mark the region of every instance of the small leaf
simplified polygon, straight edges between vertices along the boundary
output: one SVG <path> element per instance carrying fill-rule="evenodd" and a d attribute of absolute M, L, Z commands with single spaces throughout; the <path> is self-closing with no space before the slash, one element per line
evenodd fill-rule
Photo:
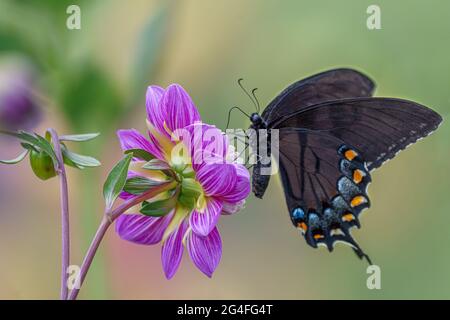
<path fill-rule="evenodd" d="M 181 205 L 191 210 L 196 206 L 198 198 L 203 194 L 203 190 L 200 184 L 195 179 L 189 178 L 183 178 L 181 185 L 181 189 L 180 194 L 178 200 Z"/>
<path fill-rule="evenodd" d="M 173 196 L 167 199 L 150 202 L 144 201 L 142 207 L 140 211 L 143 214 L 147 216 L 160 217 L 165 215 L 169 213 L 175 208 L 176 202 L 176 196 Z"/>
<path fill-rule="evenodd" d="M 96 167 L 101 165 L 101 163 L 96 159 L 92 157 L 78 154 L 70 151 L 66 148 L 62 148 L 63 157 L 69 160 L 66 164 L 70 165 L 74 164 L 81 169 L 85 167 Z"/>
<path fill-rule="evenodd" d="M 155 158 L 154 157 L 154 156 L 147 151 L 142 149 L 130 149 L 123 152 L 126 154 L 133 154 L 134 157 L 145 160 L 145 161 L 149 161 Z"/>
<path fill-rule="evenodd" d="M 128 169 L 130 162 L 132 158 L 132 154 L 128 154 L 121 159 L 114 167 L 109 174 L 104 184 L 103 189 L 103 193 L 106 205 L 107 210 L 110 209 L 122 190 L 125 185 L 127 178 Z"/>
<path fill-rule="evenodd" d="M 143 193 L 147 191 L 151 188 L 162 184 L 168 182 L 166 181 L 162 181 L 152 180 L 147 178 L 141 177 L 132 177 L 127 180 L 125 185 L 123 189 L 124 191 L 134 195 L 138 195 Z"/>
<path fill-rule="evenodd" d="M 16 164 L 20 162 L 28 155 L 29 151 L 30 150 L 25 150 L 19 155 L 15 158 L 10 160 L 1 160 L 0 158 L 0 163 L 3 164 Z"/>
<path fill-rule="evenodd" d="M 88 141 L 94 139 L 100 135 L 100 133 L 86 133 L 88 134 L 83 134 L 67 135 L 63 135 L 59 137 L 59 140 L 62 141 L 66 141 L 81 142 Z"/>
<path fill-rule="evenodd" d="M 47 153 L 50 157 L 54 163 L 57 163 L 56 155 L 55 154 L 52 146 L 49 141 L 42 137 L 37 134 L 33 134 L 23 131 L 16 132 L 0 130 L 0 133 L 16 137 L 17 138 Z"/>
<path fill-rule="evenodd" d="M 184 178 L 181 183 L 181 193 L 187 196 L 189 196 L 193 197 L 197 199 L 203 192 L 203 190 L 200 184 L 195 179 L 189 178 Z"/>
<path fill-rule="evenodd" d="M 197 201 L 195 197 L 184 195 L 186 194 L 180 193 L 178 200 L 179 204 L 191 211 L 192 210 L 193 210 L 196 205 Z"/>
<path fill-rule="evenodd" d="M 22 141 L 21 146 L 25 149 L 31 151 L 40 151 L 33 146 L 33 145 L 23 142 Z"/>
<path fill-rule="evenodd" d="M 161 160 L 157 159 L 152 159 L 142 166 L 143 169 L 152 170 L 165 170 L 170 169 L 170 166 L 165 162 Z"/>

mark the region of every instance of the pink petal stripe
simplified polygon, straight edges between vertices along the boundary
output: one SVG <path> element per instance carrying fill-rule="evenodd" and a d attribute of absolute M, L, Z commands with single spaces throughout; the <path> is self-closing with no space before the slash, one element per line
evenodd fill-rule
<path fill-rule="evenodd" d="M 228 144 L 228 139 L 219 129 L 214 126 L 201 123 L 200 121 L 184 128 L 183 131 L 187 131 L 188 139 L 183 139 L 190 151 L 194 170 L 199 170 L 204 164 L 219 163 L 225 163 L 226 159 Z"/>
<path fill-rule="evenodd" d="M 235 187 L 237 180 L 237 175 L 235 166 L 232 164 L 228 164 L 206 164 L 200 168 L 197 172 L 196 177 L 201 184 L 206 195 L 209 196 L 223 196 L 229 194 Z"/>
<path fill-rule="evenodd" d="M 161 106 L 164 110 L 164 119 L 168 129 L 173 132 L 174 130 L 183 128 L 201 119 L 197 109 L 188 93 L 178 84 L 172 84 L 167 88 L 162 97 Z"/>
<path fill-rule="evenodd" d="M 235 165 L 237 173 L 237 180 L 234 188 L 230 190 L 227 194 L 223 194 L 220 198 L 227 202 L 236 203 L 247 198 L 251 190 L 250 181 L 250 176 L 248 170 L 244 166 L 240 165 Z"/>
<path fill-rule="evenodd" d="M 126 130 L 118 130 L 117 133 L 121 146 L 122 150 L 137 149 L 142 149 L 146 151 L 155 156 L 157 156 L 160 152 L 158 146 L 148 140 L 141 134 L 137 130 L 133 129 Z"/>
<path fill-rule="evenodd" d="M 222 251 L 222 244 L 220 235 L 217 228 L 215 228 L 205 237 L 199 236 L 193 232 L 190 232 L 188 235 L 186 245 L 191 259 L 196 266 L 205 274 L 209 277 L 211 277 L 218 265 L 221 259 Z"/>
<path fill-rule="evenodd" d="M 164 93 L 164 89 L 158 86 L 153 85 L 148 87 L 146 94 L 146 104 L 147 118 L 157 130 L 161 132 L 165 132 L 163 124 L 164 124 L 164 120 L 166 115 L 165 110 L 162 106 L 160 102 L 162 97 Z"/>
<path fill-rule="evenodd" d="M 177 228 L 171 233 L 163 244 L 161 253 L 162 265 L 167 279 L 171 279 L 176 272 L 180 264 L 182 258 L 183 250 L 183 245 L 182 241 L 189 225 L 187 221 L 183 220 L 178 228 Z"/>
<path fill-rule="evenodd" d="M 161 241 L 164 232 L 171 220 L 173 214 L 171 213 L 163 217 L 150 217 L 140 214 L 122 214 L 116 221 L 115 227 L 116 231 L 122 239 L 130 241 L 139 244 L 150 245 L 155 244 Z"/>
<path fill-rule="evenodd" d="M 195 210 L 191 213 L 189 222 L 191 227 L 194 232 L 201 236 L 207 236 L 216 225 L 219 219 L 222 208 L 222 202 L 214 198 L 208 198 L 204 212 L 200 212 Z"/>

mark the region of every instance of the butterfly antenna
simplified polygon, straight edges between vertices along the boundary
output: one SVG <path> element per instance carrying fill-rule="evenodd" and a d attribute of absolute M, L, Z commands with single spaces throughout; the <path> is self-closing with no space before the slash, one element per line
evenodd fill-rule
<path fill-rule="evenodd" d="M 228 116 L 226 128 L 227 129 L 229 128 L 229 124 L 231 119 L 231 114 L 234 109 L 236 109 L 240 111 L 249 118 L 250 118 L 250 115 L 249 115 L 239 107 L 237 106 L 235 106 L 231 108 L 230 109 L 228 113 Z"/>
<path fill-rule="evenodd" d="M 260 110 L 260 104 L 255 93 L 258 89 L 259 88 L 254 88 L 251 92 L 253 97 L 256 102 L 257 111 L 259 114 Z"/>
<path fill-rule="evenodd" d="M 246 90 L 242 84 L 243 78 L 239 78 L 241 79 L 238 79 L 238 84 L 240 87 L 244 92 L 250 99 L 254 105 L 257 111 L 258 111 L 259 113 L 257 104 L 250 93 Z"/>

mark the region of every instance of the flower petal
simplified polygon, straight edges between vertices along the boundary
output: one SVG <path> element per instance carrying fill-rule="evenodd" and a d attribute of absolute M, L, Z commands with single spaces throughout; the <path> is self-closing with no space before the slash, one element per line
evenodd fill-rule
<path fill-rule="evenodd" d="M 169 214 L 163 217 L 150 217 L 140 214 L 122 214 L 117 220 L 115 226 L 116 231 L 122 239 L 130 241 L 139 244 L 149 245 L 157 243 L 161 241 L 164 232 L 171 220 L 173 214 Z"/>
<path fill-rule="evenodd" d="M 161 132 L 164 132 L 164 120 L 166 115 L 165 110 L 160 103 L 162 97 L 164 93 L 164 89 L 158 86 L 151 85 L 147 88 L 146 97 L 146 105 L 147 117 L 150 122 L 156 128 Z"/>
<path fill-rule="evenodd" d="M 221 196 L 228 195 L 235 187 L 237 180 L 237 174 L 235 166 L 232 164 L 222 163 L 224 164 L 205 164 L 197 171 L 196 176 L 197 179 L 201 184 L 206 195 L 209 196 Z"/>
<path fill-rule="evenodd" d="M 222 244 L 221 240 L 220 235 L 217 228 L 214 228 L 209 234 L 208 236 L 204 237 L 198 235 L 193 232 L 189 232 L 187 239 L 186 246 L 192 261 L 201 271 L 210 278 L 217 267 L 220 261 L 222 253 Z"/>
<path fill-rule="evenodd" d="M 228 140 L 227 136 L 223 134 L 224 133 L 214 126 L 198 122 L 183 128 L 182 132 L 175 131 L 174 134 L 177 138 L 181 134 L 183 141 L 190 151 L 190 153 L 194 170 L 199 170 L 204 164 L 219 163 L 225 163 L 226 159 L 228 144 Z"/>
<path fill-rule="evenodd" d="M 135 129 L 129 129 L 127 130 L 118 130 L 117 133 L 121 146 L 122 150 L 137 149 L 142 149 L 157 157 L 161 154 L 158 146 L 148 140 L 141 134 Z"/>
<path fill-rule="evenodd" d="M 240 211 L 244 208 L 245 204 L 245 200 L 242 200 L 236 203 L 223 202 L 222 211 L 221 215 L 232 215 Z"/>
<path fill-rule="evenodd" d="M 163 268 L 167 279 L 171 279 L 173 277 L 177 270 L 181 261 L 183 252 L 183 239 L 189 224 L 184 219 L 179 226 L 172 232 L 164 242 L 162 247 L 161 256 Z"/>
<path fill-rule="evenodd" d="M 214 198 L 208 198 L 207 200 L 205 209 L 201 212 L 195 209 L 190 216 L 189 222 L 191 227 L 194 232 L 201 236 L 207 236 L 216 225 L 219 219 L 222 208 L 222 202 Z"/>
<path fill-rule="evenodd" d="M 185 90 L 179 84 L 172 84 L 167 88 L 162 97 L 161 106 L 165 111 L 164 118 L 167 128 L 172 132 L 177 129 L 183 128 L 201 119 L 199 114 L 191 98 Z"/>
<path fill-rule="evenodd" d="M 235 165 L 237 173 L 237 180 L 234 187 L 226 194 L 222 194 L 221 199 L 227 202 L 236 203 L 247 198 L 251 190 L 250 181 L 250 176 L 248 170 L 244 166 L 240 165 Z"/>

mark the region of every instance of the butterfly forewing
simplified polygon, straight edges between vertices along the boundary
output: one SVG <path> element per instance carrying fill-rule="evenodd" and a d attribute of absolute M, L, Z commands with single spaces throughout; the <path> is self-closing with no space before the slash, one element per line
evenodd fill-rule
<path fill-rule="evenodd" d="M 262 116 L 269 125 L 281 117 L 312 105 L 327 101 L 345 98 L 360 97 L 368 97 L 372 95 L 375 87 L 374 82 L 366 76 L 355 70 L 343 68 L 327 71 L 296 82 L 287 88 L 274 99 L 263 111 Z"/>
<path fill-rule="evenodd" d="M 346 99 L 324 103 L 313 106 L 291 115 L 280 118 L 274 126 L 278 128 L 287 127 L 299 127 L 328 133 L 333 136 L 358 149 L 367 163 L 369 170 L 379 167 L 385 161 L 394 157 L 402 149 L 434 131 L 443 119 L 433 110 L 414 102 L 405 100 L 389 98 L 357 98 L 355 99 Z"/>

